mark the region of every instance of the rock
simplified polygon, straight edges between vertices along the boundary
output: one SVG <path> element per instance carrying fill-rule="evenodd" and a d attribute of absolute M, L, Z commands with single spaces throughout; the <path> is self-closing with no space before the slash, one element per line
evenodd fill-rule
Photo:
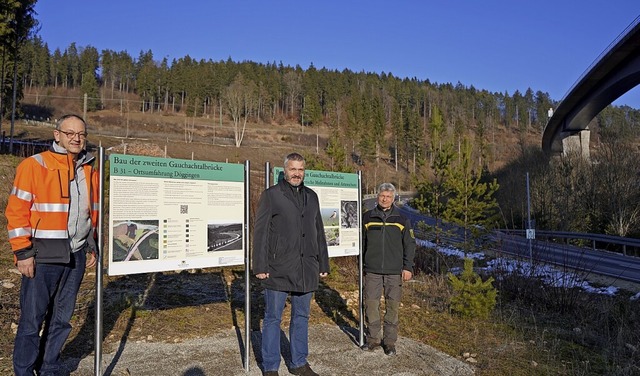
<path fill-rule="evenodd" d="M 3 282 L 2 285 L 2 287 L 9 289 L 16 287 L 14 286 L 16 285 L 10 282 Z"/>

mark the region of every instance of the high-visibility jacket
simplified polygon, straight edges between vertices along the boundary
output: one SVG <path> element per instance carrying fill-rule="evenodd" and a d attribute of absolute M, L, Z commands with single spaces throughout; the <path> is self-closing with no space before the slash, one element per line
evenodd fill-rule
<path fill-rule="evenodd" d="M 9 197 L 6 212 L 8 223 L 9 241 L 14 254 L 14 260 L 23 259 L 36 255 L 37 259 L 44 262 L 68 262 L 71 249 L 68 230 L 71 182 L 75 179 L 75 164 L 71 155 L 56 152 L 52 149 L 32 156 L 21 162 L 17 168 L 13 187 Z M 79 159 L 86 178 L 92 231 L 90 233 L 89 238 L 96 233 L 99 210 L 99 195 L 98 172 L 93 167 L 94 157 L 83 152 Z M 96 252 L 94 239 L 87 239 Z"/>

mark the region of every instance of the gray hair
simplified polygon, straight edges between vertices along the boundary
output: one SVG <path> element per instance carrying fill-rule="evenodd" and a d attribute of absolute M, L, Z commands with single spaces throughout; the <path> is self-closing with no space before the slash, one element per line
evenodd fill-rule
<path fill-rule="evenodd" d="M 390 183 L 383 183 L 379 185 L 378 190 L 378 194 L 382 193 L 383 192 L 389 192 L 387 191 L 393 192 L 393 193 L 395 197 L 396 191 L 396 189 L 394 185 Z"/>
<path fill-rule="evenodd" d="M 294 152 L 287 155 L 284 160 L 284 167 L 286 170 L 287 163 L 290 161 L 299 161 L 304 163 L 305 161 L 304 157 L 300 154 Z"/>
<path fill-rule="evenodd" d="M 66 114 L 57 120 L 56 125 L 56 130 L 60 130 L 62 128 L 60 128 L 64 121 L 65 121 L 70 118 L 75 118 L 81 121 L 84 125 L 86 131 L 87 126 L 86 122 L 81 116 L 74 114 Z"/>

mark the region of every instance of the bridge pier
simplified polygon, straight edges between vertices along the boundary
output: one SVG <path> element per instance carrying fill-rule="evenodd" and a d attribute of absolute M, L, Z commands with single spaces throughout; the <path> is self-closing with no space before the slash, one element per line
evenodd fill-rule
<path fill-rule="evenodd" d="M 563 156 L 567 156 L 568 154 L 579 155 L 586 159 L 590 158 L 589 144 L 590 140 L 590 130 L 586 129 L 586 130 L 575 131 L 570 133 L 568 132 L 563 134 L 562 143 L 562 152 Z"/>

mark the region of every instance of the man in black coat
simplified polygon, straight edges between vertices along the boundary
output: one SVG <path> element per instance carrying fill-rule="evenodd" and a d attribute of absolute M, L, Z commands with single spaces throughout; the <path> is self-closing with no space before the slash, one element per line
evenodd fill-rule
<path fill-rule="evenodd" d="M 327 247 L 317 194 L 303 184 L 305 169 L 305 159 L 298 153 L 291 153 L 284 160 L 284 179 L 263 192 L 260 199 L 255 221 L 252 260 L 252 269 L 257 278 L 261 280 L 264 288 L 265 311 L 262 332 L 262 365 L 264 375 L 272 376 L 277 375 L 280 363 L 280 332 L 281 318 L 287 297 L 290 296 L 291 306 L 291 317 L 289 333 L 291 360 L 290 372 L 295 375 L 311 376 L 318 375 L 310 367 L 307 361 L 308 351 L 308 325 L 311 298 L 319 283 L 319 278 L 327 275 L 329 271 L 329 264 Z"/>

